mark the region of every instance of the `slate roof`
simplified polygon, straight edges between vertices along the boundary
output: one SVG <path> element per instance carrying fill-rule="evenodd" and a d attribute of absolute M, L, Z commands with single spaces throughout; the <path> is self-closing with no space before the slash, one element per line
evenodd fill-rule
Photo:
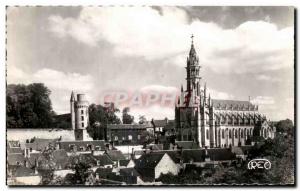
<path fill-rule="evenodd" d="M 190 163 L 191 159 L 194 162 L 204 162 L 205 160 L 205 152 L 202 148 L 201 150 L 199 149 L 195 149 L 191 150 L 183 150 L 182 153 L 183 162 L 186 163 Z"/>
<path fill-rule="evenodd" d="M 127 166 L 130 160 L 120 160 L 119 162 L 120 166 Z"/>
<path fill-rule="evenodd" d="M 147 124 L 108 124 L 107 127 L 107 129 L 145 129 L 145 131 L 148 126 Z"/>
<path fill-rule="evenodd" d="M 163 144 L 148 144 L 150 145 L 146 145 L 146 149 L 155 150 L 163 150 Z"/>
<path fill-rule="evenodd" d="M 123 155 L 121 151 L 117 150 L 109 150 L 105 152 L 112 161 L 126 160 L 124 159 L 126 159 L 124 155 Z"/>
<path fill-rule="evenodd" d="M 236 158 L 234 153 L 231 152 L 231 149 L 223 148 L 218 148 L 214 149 L 214 148 L 212 149 L 208 149 L 208 154 L 210 158 L 210 160 L 217 161 L 221 161 L 232 160 Z"/>
<path fill-rule="evenodd" d="M 237 109 L 243 107 L 247 110 L 248 110 L 248 106 L 250 106 L 251 110 L 255 108 L 255 104 L 254 106 L 251 102 L 247 101 L 233 100 L 224 100 L 216 99 L 212 99 L 212 103 L 215 108 L 218 108 L 225 109 L 226 106 L 228 110 L 229 108 L 230 110 L 231 106 L 232 106 L 234 110 L 239 110 Z"/>
<path fill-rule="evenodd" d="M 167 125 L 167 120 L 165 119 L 161 120 L 152 120 L 153 125 L 156 127 L 166 127 Z"/>
<path fill-rule="evenodd" d="M 161 160 L 165 153 L 156 152 L 152 152 L 152 153 L 145 154 L 140 157 L 140 158 L 136 160 L 136 167 L 139 168 L 149 168 L 154 169 L 159 162 Z"/>
<path fill-rule="evenodd" d="M 112 170 L 114 169 L 110 168 L 97 168 L 95 172 L 95 174 L 96 174 L 100 175 L 98 176 L 104 178 L 109 178 L 107 177 L 113 173 Z"/>
<path fill-rule="evenodd" d="M 7 154 L 7 161 L 8 165 L 17 165 L 17 161 L 19 164 L 20 165 L 24 165 L 25 158 L 23 154 Z"/>
<path fill-rule="evenodd" d="M 196 143 L 192 141 L 176 141 L 175 144 L 177 144 L 180 148 L 185 149 L 198 149 L 200 148 L 197 143 Z"/>
<path fill-rule="evenodd" d="M 72 150 L 70 146 L 73 145 L 75 145 L 77 148 L 78 151 L 80 147 L 83 147 L 85 151 L 88 145 L 93 145 L 94 147 L 99 146 L 100 146 L 101 150 L 105 150 L 105 141 L 101 140 L 96 140 L 94 141 L 61 141 L 57 142 L 59 145 L 60 149 L 63 149 L 68 152 L 71 152 Z"/>
<path fill-rule="evenodd" d="M 97 158 L 95 159 L 99 161 L 100 161 L 100 166 L 111 165 L 113 165 L 114 164 L 112 160 L 106 155 L 98 155 L 93 157 Z"/>
<path fill-rule="evenodd" d="M 31 142 L 27 143 L 25 143 L 25 147 L 28 148 L 32 148 L 34 150 L 42 151 L 46 149 L 51 143 L 53 147 L 54 145 L 55 147 L 55 142 L 56 142 L 60 139 L 48 139 L 34 138 Z"/>
<path fill-rule="evenodd" d="M 178 163 L 180 163 L 181 159 L 181 151 L 177 150 L 162 150 L 158 151 L 154 151 L 151 153 L 163 153 L 163 154 L 167 153 L 169 156 L 173 161 L 173 162 Z"/>

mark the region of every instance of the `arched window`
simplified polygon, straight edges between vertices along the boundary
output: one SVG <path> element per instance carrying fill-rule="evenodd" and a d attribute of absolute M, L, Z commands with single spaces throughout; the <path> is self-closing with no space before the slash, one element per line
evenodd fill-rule
<path fill-rule="evenodd" d="M 222 129 L 222 138 L 224 139 L 225 138 L 224 129 Z"/>
<path fill-rule="evenodd" d="M 238 132 L 236 128 L 235 131 L 235 138 L 238 138 Z"/>
<path fill-rule="evenodd" d="M 268 130 L 264 129 L 264 135 L 263 135 L 266 139 L 267 135 L 267 131 Z"/>
<path fill-rule="evenodd" d="M 253 134 L 252 127 L 250 130 L 250 134 L 252 137 Z"/>
<path fill-rule="evenodd" d="M 247 129 L 247 136 L 249 136 L 249 129 Z"/>
<path fill-rule="evenodd" d="M 229 130 L 229 138 L 232 138 L 231 130 Z"/>
<path fill-rule="evenodd" d="M 209 130 L 207 128 L 206 133 L 206 139 L 209 139 Z"/>
<path fill-rule="evenodd" d="M 241 132 L 241 138 L 243 138 L 243 134 L 244 134 L 242 129 Z"/>

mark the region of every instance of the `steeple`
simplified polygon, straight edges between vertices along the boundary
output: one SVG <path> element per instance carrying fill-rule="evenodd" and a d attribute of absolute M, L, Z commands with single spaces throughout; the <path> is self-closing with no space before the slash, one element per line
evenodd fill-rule
<path fill-rule="evenodd" d="M 74 92 L 72 90 L 71 95 L 70 101 L 75 101 L 75 99 Z"/>
<path fill-rule="evenodd" d="M 192 38 L 191 43 L 191 48 L 189 54 L 190 57 L 197 56 L 196 51 L 194 47 L 194 43 L 193 40 L 194 36 L 192 33 L 191 40 Z"/>
<path fill-rule="evenodd" d="M 201 78 L 200 76 L 200 72 L 199 59 L 196 52 L 194 45 L 194 39 L 193 41 L 194 35 L 192 35 L 191 38 L 192 39 L 191 44 L 191 48 L 189 52 L 189 55 L 187 59 L 187 65 L 186 69 L 187 73 L 187 79 L 186 77 L 187 83 L 187 91 L 190 92 L 193 88 L 197 88 L 197 85 Z"/>

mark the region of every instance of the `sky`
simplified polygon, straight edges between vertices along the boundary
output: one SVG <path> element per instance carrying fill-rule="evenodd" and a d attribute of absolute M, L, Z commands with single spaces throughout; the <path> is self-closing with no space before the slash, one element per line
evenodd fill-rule
<path fill-rule="evenodd" d="M 77 6 L 69 7 L 7 7 L 7 84 L 13 84 L 43 83 L 52 91 L 50 96 L 54 111 L 58 114 L 69 113 L 69 100 L 72 89 L 75 93 L 85 93 L 90 103 L 102 104 L 105 96 L 111 95 L 120 102 L 117 106 L 121 109 L 126 106 L 130 106 L 130 112 L 137 120 L 140 115 L 145 115 L 147 119 L 161 119 L 167 117 L 174 120 L 174 105 L 161 102 L 139 102 L 135 98 L 151 98 L 151 92 L 155 92 L 162 96 L 161 100 L 168 100 L 168 95 L 180 92 L 181 83 L 185 88 L 185 73 L 186 60 L 191 44 L 191 34 L 195 35 L 193 39 L 201 67 L 202 86 L 206 83 L 213 99 L 226 99 L 249 100 L 249 95 L 252 103 L 259 105 L 259 111 L 267 116 L 269 120 L 294 119 L 294 9 L 290 7 L 139 7 L 81 7 Z"/>

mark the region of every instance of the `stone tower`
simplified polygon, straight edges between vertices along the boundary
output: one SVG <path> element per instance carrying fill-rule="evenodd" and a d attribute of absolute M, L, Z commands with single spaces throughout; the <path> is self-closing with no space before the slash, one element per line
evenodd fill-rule
<path fill-rule="evenodd" d="M 77 94 L 77 100 L 75 100 L 75 97 L 73 92 L 72 91 L 70 102 L 71 106 L 70 111 L 71 109 L 71 117 L 72 129 L 74 130 L 75 140 L 83 140 L 81 141 L 91 140 L 87 132 L 87 128 L 89 124 L 89 116 L 88 111 L 89 103 L 86 99 L 85 95 L 83 94 Z"/>

